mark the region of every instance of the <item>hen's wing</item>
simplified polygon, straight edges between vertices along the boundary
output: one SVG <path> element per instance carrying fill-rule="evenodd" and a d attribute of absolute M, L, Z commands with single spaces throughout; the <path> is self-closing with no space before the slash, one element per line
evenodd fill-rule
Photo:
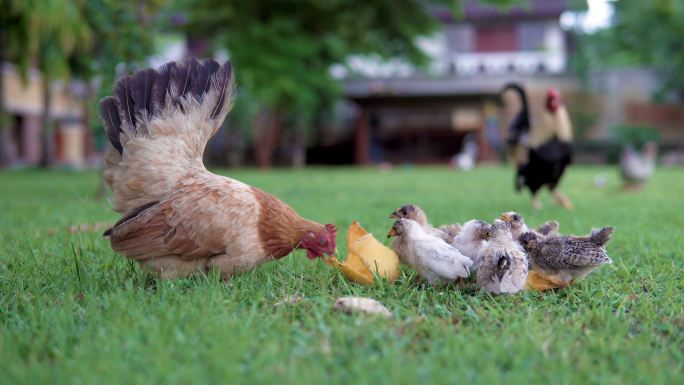
<path fill-rule="evenodd" d="M 112 189 L 113 194 L 110 201 L 114 210 L 121 212 L 128 212 L 147 203 L 160 200 L 177 190 L 180 182 L 189 176 L 207 172 L 202 162 L 204 147 L 221 125 L 231 106 L 233 91 L 233 78 L 230 63 L 220 64 L 213 60 L 202 62 L 192 59 L 182 63 L 172 62 L 162 66 L 159 70 L 147 69 L 123 78 L 117 82 L 112 96 L 104 98 L 101 103 L 101 112 L 107 136 L 112 146 L 105 159 L 104 179 Z"/>
<path fill-rule="evenodd" d="M 248 219 L 249 213 L 255 211 L 254 203 L 249 199 L 244 199 L 248 195 L 238 196 L 240 188 L 247 186 L 235 181 L 227 181 L 210 184 L 194 184 L 185 187 L 160 202 L 147 205 L 125 216 L 112 228 L 105 232 L 105 236 L 109 236 L 112 249 L 134 259 L 146 259 L 174 255 L 187 260 L 210 257 L 244 245 L 259 245 L 258 239 L 250 239 L 257 231 L 247 231 L 255 225 Z M 261 250 L 255 250 L 255 255 L 261 254 Z"/>
<path fill-rule="evenodd" d="M 449 279 L 455 279 L 459 277 L 468 277 L 470 273 L 469 268 L 473 263 L 471 259 L 463 255 L 455 248 L 440 240 L 442 242 L 422 241 L 418 241 L 415 245 L 417 254 L 421 256 L 423 265 L 441 277 Z"/>

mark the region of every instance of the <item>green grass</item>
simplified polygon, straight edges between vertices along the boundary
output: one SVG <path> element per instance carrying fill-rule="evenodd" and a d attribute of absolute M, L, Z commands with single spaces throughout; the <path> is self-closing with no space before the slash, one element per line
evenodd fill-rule
<path fill-rule="evenodd" d="M 563 232 L 586 233 L 593 227 L 615 225 L 617 230 L 607 249 L 615 262 L 565 290 L 494 297 L 478 291 L 439 290 L 416 284 L 409 268 L 396 283 L 368 289 L 349 283 L 320 261 L 310 262 L 301 251 L 223 283 L 217 276 L 162 282 L 141 272 L 136 265 L 113 253 L 99 232 L 68 233 L 69 225 L 117 220 L 106 203 L 93 198 L 98 182 L 96 173 L 0 172 L 0 383 L 138 384 L 151 383 L 407 384 L 438 383 L 669 384 L 684 383 L 684 310 L 683 282 L 684 168 L 661 169 L 642 193 L 620 194 L 615 169 L 573 167 L 561 186 L 577 207 L 572 213 L 556 208 L 545 194 L 545 209 L 533 213 L 528 196 L 513 194 L 511 170 L 487 167 L 467 174 L 436 168 L 398 168 L 388 172 L 348 169 L 314 169 L 302 171 L 224 171 L 232 176 L 275 193 L 308 218 L 336 224 L 341 230 L 339 252 L 345 256 L 346 226 L 355 219 L 381 237 L 392 223 L 387 217 L 394 208 L 410 201 L 423 207 L 435 224 L 479 218 L 490 220 L 503 211 L 518 210 L 532 225 L 548 219 L 559 219 Z M 335 313 L 332 308 L 335 298 L 347 295 L 369 296 L 382 301 L 396 316 L 391 320 Z M 605 188 L 594 187 L 594 177 L 601 173 L 609 178 Z"/>

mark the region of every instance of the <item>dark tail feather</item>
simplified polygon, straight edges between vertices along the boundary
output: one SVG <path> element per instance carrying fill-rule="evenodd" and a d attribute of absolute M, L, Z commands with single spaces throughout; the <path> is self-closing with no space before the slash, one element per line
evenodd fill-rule
<path fill-rule="evenodd" d="M 101 101 L 100 108 L 101 115 L 103 119 L 106 134 L 110 142 L 117 151 L 122 155 L 123 148 L 120 139 L 120 133 L 122 132 L 121 125 L 116 99 L 111 96 L 105 98 Z"/>
<path fill-rule="evenodd" d="M 211 83 L 211 75 L 217 72 L 220 67 L 219 63 L 212 59 L 211 59 L 204 62 L 199 68 L 198 74 L 192 79 L 190 87 L 192 94 L 200 96 L 206 93 L 210 89 Z"/>
<path fill-rule="evenodd" d="M 160 67 L 156 76 L 152 90 L 152 103 L 155 113 L 163 109 L 167 102 L 167 97 L 169 92 L 169 88 L 171 76 L 171 73 L 175 71 L 178 64 L 177 62 L 170 62 Z"/>
<path fill-rule="evenodd" d="M 212 110 L 211 118 L 213 118 L 223 113 L 226 107 L 226 99 L 231 97 L 232 90 L 231 85 L 233 77 L 232 70 L 232 66 L 230 62 L 226 62 L 219 68 L 215 78 L 216 85 L 221 93 L 217 100 L 216 104 Z"/>
<path fill-rule="evenodd" d="M 140 116 L 145 117 L 152 116 L 154 112 L 152 104 L 152 91 L 155 79 L 158 74 L 154 69 L 148 69 L 137 72 L 130 82 L 131 94 L 134 105 L 134 109 L 136 116 Z"/>
<path fill-rule="evenodd" d="M 116 100 L 120 118 L 123 125 L 130 125 L 130 127 L 135 127 L 136 122 L 135 117 L 134 103 L 132 95 L 132 82 L 133 76 L 128 75 L 117 82 L 114 92 L 114 96 Z"/>
<path fill-rule="evenodd" d="M 191 87 L 192 79 L 198 77 L 200 66 L 200 62 L 196 59 L 193 58 L 182 64 L 176 66 L 172 69 L 171 76 L 171 81 L 174 87 L 172 90 L 175 91 L 174 100 L 177 106 L 180 106 L 180 98 L 184 96 L 191 91 Z"/>
<path fill-rule="evenodd" d="M 591 242 L 592 242 L 598 246 L 603 246 L 609 241 L 614 230 L 614 227 L 605 227 L 597 231 L 593 231 L 590 237 Z"/>
<path fill-rule="evenodd" d="M 104 98 L 101 102 L 101 113 L 108 139 L 120 154 L 124 151 L 119 135 L 125 130 L 132 130 L 131 134 L 136 135 L 146 130 L 136 127 L 138 118 L 152 118 L 167 107 L 172 102 L 174 106 L 182 107 L 179 99 L 184 96 L 191 95 L 201 103 L 207 92 L 213 89 L 219 92 L 216 105 L 212 106 L 210 118 L 214 118 L 225 112 L 228 106 L 227 99 L 231 97 L 232 85 L 232 68 L 229 62 L 220 65 L 216 60 L 208 60 L 202 63 L 195 59 L 191 59 L 182 63 L 172 62 L 166 64 L 157 71 L 153 69 L 146 69 L 138 72 L 132 76 L 127 76 L 119 80 L 114 87 L 113 96 Z"/>

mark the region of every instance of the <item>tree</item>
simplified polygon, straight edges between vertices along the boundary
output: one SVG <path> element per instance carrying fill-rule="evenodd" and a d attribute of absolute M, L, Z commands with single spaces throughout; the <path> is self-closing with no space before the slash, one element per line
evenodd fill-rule
<path fill-rule="evenodd" d="M 580 35 L 580 47 L 581 60 L 577 60 L 584 71 L 593 68 L 606 68 L 633 65 L 643 65 L 651 67 L 662 77 L 663 85 L 661 96 L 669 92 L 678 93 L 680 97 L 684 97 L 684 54 L 684 40 L 680 37 L 684 36 L 684 3 L 680 0 L 653 0 L 651 1 L 618 1 L 612 2 L 614 13 L 611 27 L 595 33 Z"/>
<path fill-rule="evenodd" d="M 29 63 L 37 50 L 38 41 L 31 31 L 37 21 L 33 16 L 32 8 L 37 5 L 33 1 L 0 0 L 0 9 L 4 10 L 0 14 L 0 66 L 8 61 L 16 64 L 23 81 L 26 81 Z M 6 165 L 9 161 L 6 145 L 4 141 L 6 135 L 5 132 L 9 123 L 9 118 L 5 108 L 4 77 L 0 67 L 0 166 Z"/>
<path fill-rule="evenodd" d="M 344 0 L 328 1 L 306 0 L 278 0 L 248 1 L 203 0 L 181 2 L 182 10 L 190 17 L 186 29 L 191 37 L 205 36 L 217 47 L 226 48 L 239 76 L 239 84 L 258 100 L 260 105 L 253 124 L 253 144 L 258 167 L 269 167 L 285 119 L 294 115 L 315 116 L 314 112 L 323 102 L 333 100 L 339 93 L 339 85 L 330 72 L 332 65 L 342 63 L 351 55 L 373 55 L 383 58 L 400 58 L 417 65 L 425 64 L 427 59 L 416 43 L 416 38 L 434 32 L 439 25 L 430 12 L 433 3 L 452 6 L 457 9 L 458 1 L 436 1 L 408 0 L 398 3 L 392 0 Z M 510 0 L 495 0 L 488 3 L 511 5 L 517 2 Z"/>
<path fill-rule="evenodd" d="M 42 166 L 49 166 L 53 164 L 52 95 L 52 84 L 55 79 L 68 80 L 71 73 L 70 56 L 80 48 L 91 45 L 91 31 L 85 19 L 83 12 L 83 3 L 78 1 L 60 0 L 41 1 L 41 6 L 33 8 L 33 17 L 36 21 L 36 28 L 30 32 L 37 36 L 38 42 L 37 61 L 41 76 L 43 100 L 43 107 L 41 118 L 43 136 L 42 140 L 43 154 L 41 162 Z"/>

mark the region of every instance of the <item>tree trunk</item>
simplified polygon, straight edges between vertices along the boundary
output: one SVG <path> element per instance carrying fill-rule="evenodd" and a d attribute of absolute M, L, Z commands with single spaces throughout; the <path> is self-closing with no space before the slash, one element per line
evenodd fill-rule
<path fill-rule="evenodd" d="M 42 141 L 42 148 L 41 167 L 49 167 L 53 165 L 54 161 L 53 155 L 54 149 L 51 111 L 52 103 L 51 84 L 50 77 L 44 72 L 41 79 L 42 81 L 43 103 L 43 109 L 41 119 L 41 124 L 43 136 Z"/>
<path fill-rule="evenodd" d="M 293 138 L 293 142 L 291 150 L 291 166 L 295 168 L 303 168 L 306 164 L 306 134 L 301 128 L 294 133 Z"/>
<path fill-rule="evenodd" d="M 6 134 L 9 124 L 9 117 L 5 107 L 5 101 L 4 92 L 5 90 L 3 64 L 4 64 L 4 35 L 2 31 L 0 31 L 0 168 L 3 167 L 8 166 L 10 162 L 10 158 L 8 152 L 6 140 L 7 138 Z"/>
<path fill-rule="evenodd" d="M 273 111 L 263 108 L 256 116 L 254 124 L 254 133 L 253 146 L 257 167 L 264 169 L 270 168 L 272 164 L 273 153 L 278 143 L 280 131 L 281 121 L 280 115 L 277 111 Z"/>

